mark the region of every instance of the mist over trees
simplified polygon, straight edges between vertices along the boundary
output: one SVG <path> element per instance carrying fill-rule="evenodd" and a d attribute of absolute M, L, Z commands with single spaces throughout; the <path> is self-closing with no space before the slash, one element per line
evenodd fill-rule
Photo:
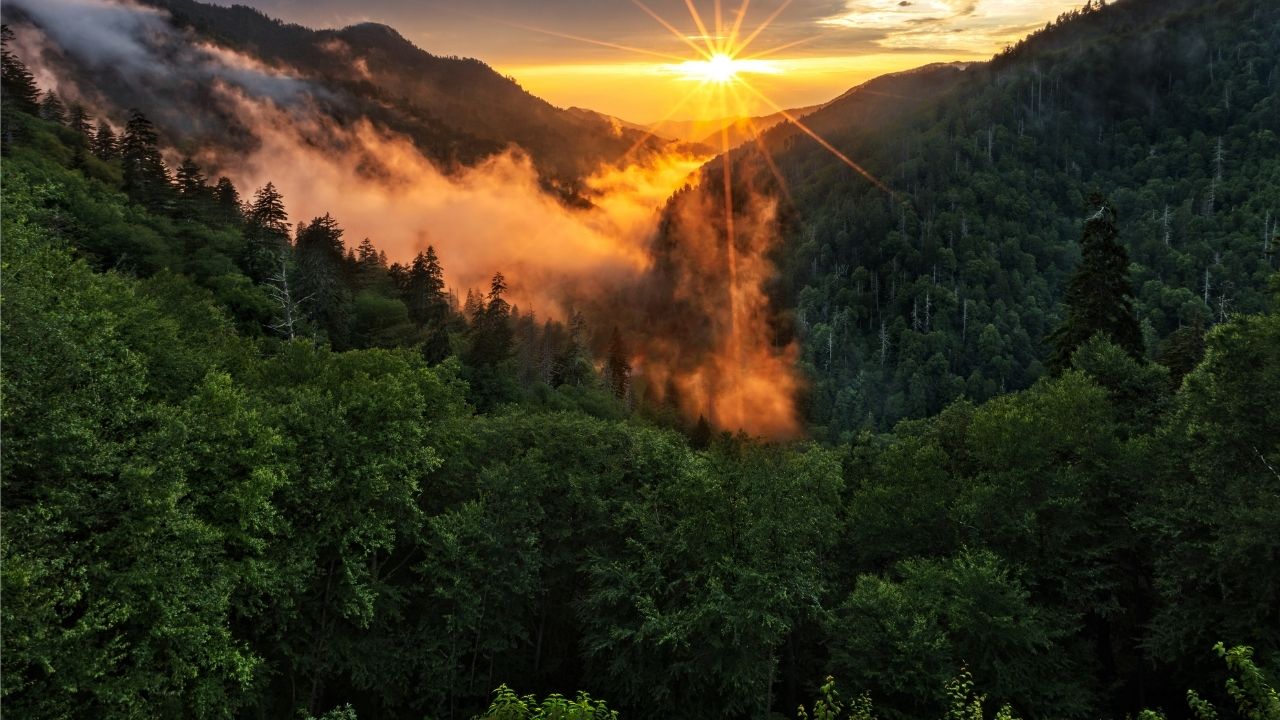
<path fill-rule="evenodd" d="M 1275 128 L 1280 27 L 1269 4 L 1226 1 L 1186 16 L 1135 0 L 1073 14 L 1014 48 L 922 115 L 855 144 L 883 142 L 882 164 L 915 201 L 890 203 L 794 143 L 778 154 L 786 171 L 812 170 L 785 222 L 800 240 L 780 250 L 777 298 L 795 297 L 794 330 L 803 340 L 811 440 L 775 444 L 728 432 L 645 395 L 627 333 L 569 310 L 561 323 L 512 306 L 504 267 L 482 288 L 449 288 L 435 247 L 397 264 L 333 216 L 291 217 L 277 187 L 239 188 L 186 155 L 170 168 L 148 111 L 66 105 L 60 117 L 4 35 L 2 182 L 3 537 L 0 701 L 19 717 L 613 718 L 779 718 L 927 718 L 1277 718 L 1280 648 L 1280 275 L 1274 270 Z M 1086 62 L 1121 74 L 1123 57 L 1125 20 L 1149 12 L 1166 40 L 1201 32 L 1213 69 L 1180 77 L 1141 120 L 1076 125 L 1071 104 L 1118 116 L 1061 89 Z"/>

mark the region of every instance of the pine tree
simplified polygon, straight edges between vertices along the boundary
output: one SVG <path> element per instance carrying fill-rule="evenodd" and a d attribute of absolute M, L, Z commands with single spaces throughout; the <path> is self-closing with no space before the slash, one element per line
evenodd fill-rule
<path fill-rule="evenodd" d="M 10 51 L 9 46 L 15 36 L 6 24 L 0 27 L 0 89 L 6 102 L 22 112 L 33 114 L 38 113 L 40 98 L 39 89 L 32 74 L 25 65 Z"/>
<path fill-rule="evenodd" d="M 1070 366 L 1074 351 L 1096 334 L 1101 333 L 1135 358 L 1143 358 L 1143 340 L 1134 309 L 1128 254 L 1118 241 L 1115 210 L 1108 200 L 1096 193 L 1090 196 L 1090 205 L 1097 210 L 1085 222 L 1081 244 L 1083 257 L 1066 285 L 1066 320 L 1049 338 L 1054 348 L 1048 364 L 1056 374 Z"/>
<path fill-rule="evenodd" d="M 103 120 L 99 120 L 91 144 L 92 152 L 100 159 L 108 162 L 118 158 L 120 150 L 118 140 L 110 125 Z"/>
<path fill-rule="evenodd" d="M 243 220 L 243 216 L 239 193 L 229 178 L 222 176 L 218 180 L 212 191 L 214 203 L 219 219 L 228 223 L 237 223 Z"/>
<path fill-rule="evenodd" d="M 268 182 L 265 186 L 258 190 L 245 215 L 247 224 L 246 235 L 247 243 L 243 265 L 248 275 L 260 282 L 272 276 L 287 251 L 290 225 L 281 195 L 272 183 Z M 225 210 L 226 206 L 221 204 L 228 199 L 224 197 L 220 204 Z"/>
<path fill-rule="evenodd" d="M 62 125 L 65 125 L 67 121 L 67 110 L 60 98 L 54 91 L 50 90 L 43 97 L 40 103 L 39 114 L 42 119 Z"/>
<path fill-rule="evenodd" d="M 595 369 L 587 341 L 587 327 L 585 318 L 580 312 L 571 312 L 569 320 L 569 341 L 555 361 L 552 381 L 553 385 L 583 386 L 590 384 L 595 376 Z"/>
<path fill-rule="evenodd" d="M 121 144 L 122 165 L 125 191 L 132 197 L 151 209 L 165 209 L 168 204 L 171 188 L 168 171 L 158 150 L 158 137 L 153 125 L 140 111 L 134 110 L 131 114 Z"/>
<path fill-rule="evenodd" d="M 630 388 L 631 367 L 626 349 L 619 330 L 615 325 L 607 354 L 605 367 L 606 381 L 616 398 L 627 400 Z"/>
<path fill-rule="evenodd" d="M 333 217 L 327 214 L 299 227 L 295 250 L 297 261 L 297 294 L 308 299 L 308 314 L 316 326 L 324 330 L 335 348 L 345 348 L 350 328 L 349 292 L 343 283 L 343 270 L 345 259 L 345 251 L 342 239 L 343 231 Z"/>
<path fill-rule="evenodd" d="M 86 144 L 91 142 L 93 138 L 93 127 L 91 124 L 91 118 L 82 104 L 78 103 L 73 103 L 68 110 L 67 119 L 67 126 L 78 133 L 84 140 Z"/>
<path fill-rule="evenodd" d="M 429 246 L 425 253 L 420 253 L 415 257 L 408 270 L 406 293 L 406 301 L 411 319 L 421 326 L 428 326 L 435 322 L 442 322 L 447 319 L 447 301 L 443 276 L 443 271 L 433 247 Z"/>

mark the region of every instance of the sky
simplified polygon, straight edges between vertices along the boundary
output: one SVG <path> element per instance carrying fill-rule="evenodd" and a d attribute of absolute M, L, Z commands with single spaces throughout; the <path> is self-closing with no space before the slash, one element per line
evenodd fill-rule
<path fill-rule="evenodd" d="M 357 0 L 213 0 L 221 4 L 246 4 L 277 18 L 317 28 L 377 21 L 392 26 L 416 45 L 433 54 L 475 57 L 517 80 L 528 91 L 562 107 L 585 107 L 638 123 L 741 114 L 768 115 L 775 105 L 787 109 L 821 103 L 874 76 L 935 62 L 985 60 L 1006 45 L 1083 2 L 1077 0 L 748 0 L 736 44 L 756 35 L 738 57 L 742 59 L 761 54 L 737 73 L 756 93 L 743 88 L 728 101 L 697 90 L 701 77 L 683 62 L 699 59 L 695 51 L 728 36 L 742 6 L 738 0 L 720 0 L 721 32 L 716 32 L 716 0 Z M 700 28 L 691 15 L 690 3 L 703 21 Z"/>

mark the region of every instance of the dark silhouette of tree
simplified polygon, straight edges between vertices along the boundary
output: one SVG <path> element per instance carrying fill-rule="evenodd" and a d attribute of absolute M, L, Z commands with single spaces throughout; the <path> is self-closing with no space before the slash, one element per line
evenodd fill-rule
<path fill-rule="evenodd" d="M 214 205 L 218 218 L 227 223 L 236 223 L 243 220 L 243 215 L 239 193 L 229 178 L 223 176 L 218 179 L 212 191 Z"/>
<path fill-rule="evenodd" d="M 67 125 L 70 129 L 74 130 L 84 139 L 84 143 L 88 144 L 92 141 L 94 129 L 91 123 L 91 118 L 82 104 L 78 103 L 73 103 L 70 107 L 67 113 Z"/>
<path fill-rule="evenodd" d="M 440 362 L 450 354 L 451 346 L 448 329 L 450 312 L 443 275 L 443 270 L 433 246 L 428 246 L 426 251 L 416 256 L 407 271 L 405 279 L 404 295 L 411 320 L 427 331 L 423 347 L 424 358 L 431 364 Z"/>
<path fill-rule="evenodd" d="M 57 94 L 53 91 L 47 91 L 40 102 L 39 114 L 42 119 L 62 125 L 67 124 L 67 111 L 66 107 Z"/>
<path fill-rule="evenodd" d="M 595 376 L 595 368 L 587 340 L 587 327 L 585 318 L 580 312 L 572 311 L 569 318 L 569 338 L 561 353 L 556 357 L 553 368 L 552 381 L 553 386 L 567 385 L 574 386 L 584 386 L 592 383 Z"/>
<path fill-rule="evenodd" d="M 297 293 L 302 297 L 309 298 L 306 309 L 314 324 L 325 332 L 335 348 L 344 348 L 350 331 L 349 292 L 342 282 L 345 254 L 342 239 L 343 232 L 334 218 L 327 214 L 299 227 L 295 251 L 297 262 Z"/>
<path fill-rule="evenodd" d="M 1085 222 L 1081 243 L 1082 257 L 1067 284 L 1065 302 L 1067 319 L 1049 337 L 1054 349 L 1048 365 L 1055 373 L 1059 373 L 1070 365 L 1072 353 L 1095 334 L 1102 334 L 1135 358 L 1143 357 L 1143 341 L 1134 309 L 1128 254 L 1117 239 L 1116 214 L 1111 202 L 1097 193 L 1090 195 L 1089 205 L 1096 210 Z"/>
<path fill-rule="evenodd" d="M 499 272 L 493 276 L 489 292 L 473 315 L 470 333 L 470 343 L 464 361 L 468 368 L 468 379 L 471 384 L 471 399 L 480 410 L 488 410 L 505 401 L 514 398 L 515 380 L 509 364 L 513 348 L 513 333 L 510 320 L 510 306 L 503 296 L 507 289 L 504 276 Z"/>
<path fill-rule="evenodd" d="M 274 274 L 287 250 L 290 227 L 282 198 L 273 183 L 269 182 L 258 190 L 246 213 L 246 254 L 243 263 L 247 273 L 255 280 L 261 282 Z"/>
<path fill-rule="evenodd" d="M 152 210 L 165 209 L 171 190 L 168 171 L 165 166 L 158 147 L 158 136 L 152 123 L 138 109 L 131 112 L 121 144 L 122 166 L 125 192 Z"/>
<path fill-rule="evenodd" d="M 614 395 L 620 399 L 627 399 L 630 390 L 631 370 L 627 351 L 619 329 L 615 325 L 611 338 L 606 357 L 605 370 L 605 379 Z"/>
<path fill-rule="evenodd" d="M 690 435 L 690 446 L 697 450 L 705 450 L 710 446 L 713 435 L 713 431 L 705 416 L 700 415 Z"/>
<path fill-rule="evenodd" d="M 0 88 L 6 102 L 21 111 L 34 114 L 38 111 L 40 98 L 39 89 L 31 72 L 9 49 L 9 45 L 13 38 L 13 33 L 7 26 L 0 26 L 0 80 Z"/>
<path fill-rule="evenodd" d="M 109 124 L 103 120 L 99 120 L 91 142 L 91 148 L 94 154 L 100 159 L 108 162 L 119 158 L 120 149 L 118 138 Z"/>

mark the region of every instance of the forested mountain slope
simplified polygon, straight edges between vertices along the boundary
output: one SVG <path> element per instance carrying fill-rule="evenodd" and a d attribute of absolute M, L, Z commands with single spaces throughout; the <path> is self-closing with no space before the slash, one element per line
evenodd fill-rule
<path fill-rule="evenodd" d="M 514 144 L 529 153 L 548 181 L 570 185 L 605 162 L 618 160 L 634 146 L 658 148 L 662 141 L 645 139 L 645 132 L 618 126 L 607 119 L 559 109 L 523 90 L 514 80 L 500 75 L 480 60 L 430 55 L 387 26 L 370 22 L 334 30 L 314 30 L 276 20 L 245 6 L 222 7 L 188 0 L 147 0 L 145 5 L 160 11 L 125 20 L 126 10 L 107 15 L 110 5 L 93 9 L 112 22 L 139 26 L 129 32 L 140 45 L 151 45 L 154 63 L 171 63 L 172 73 L 162 77 L 155 71 L 105 60 L 100 49 L 78 39 L 62 18 L 38 3 L 17 2 L 6 8 L 6 23 L 43 22 L 58 42 L 45 49 L 44 64 L 57 67 L 95 97 L 94 105 L 123 112 L 133 107 L 144 108 L 171 141 L 187 140 L 192 147 L 242 143 L 256 131 L 240 109 L 210 95 L 209 83 L 192 82 L 176 88 L 172 78 L 190 69 L 191 55 L 213 48 L 230 49 L 265 69 L 306 82 L 298 86 L 267 91 L 274 99 L 306 100 L 343 125 L 364 118 L 411 138 L 425 155 L 444 164 L 473 164 Z M 148 29 L 158 22 L 180 32 L 168 35 Z M 228 59 L 233 69 L 246 69 L 244 59 Z"/>
<path fill-rule="evenodd" d="M 406 265 L 388 263 L 371 241 L 353 242 L 336 217 L 290 217 L 274 185 L 240 191 L 227 179 L 210 180 L 192 159 L 167 168 L 153 124 L 134 112 L 119 139 L 42 91 L 5 34 L 0 97 L 0 365 L 0 591 L 0 700 L 7 715 L 26 718 L 476 718 L 497 695 L 501 720 L 529 718 L 500 684 L 541 695 L 585 690 L 636 720 L 786 718 L 838 678 L 846 711 L 805 717 L 924 720 L 1012 719 L 1171 718 L 1277 720 L 1280 634 L 1280 312 L 1229 309 L 1165 367 L 1099 337 L 1083 342 L 1059 373 L 985 402 L 956 401 L 934 415 L 840 442 L 765 443 L 687 425 L 669 409 L 633 402 L 626 348 L 618 340 L 598 359 L 583 339 L 583 320 L 542 324 L 508 306 L 504 276 L 460 306 L 445 293 L 441 261 L 429 247 Z M 1105 205 L 1083 227 L 1115 249 Z M 1264 147 L 1238 151 L 1242 167 L 1274 157 Z M 899 108 L 869 111 L 888 133 Z M 1209 237 L 1230 237 L 1203 216 L 1193 222 Z M 1062 220 L 1062 234 L 1082 238 L 1080 220 Z M 830 170 L 838 195 L 857 181 Z M 591 707 L 567 717 L 612 719 Z M 928 72 L 891 82 L 930 82 Z M 819 188 L 797 186 L 799 203 Z"/>
<path fill-rule="evenodd" d="M 1058 324 L 1065 276 L 1075 262 L 1085 196 L 1094 187 L 1112 198 L 1119 211 L 1120 234 L 1133 262 L 1137 306 L 1149 357 L 1159 357 L 1173 333 L 1196 334 L 1233 314 L 1265 307 L 1264 280 L 1276 265 L 1275 238 L 1280 218 L 1280 7 L 1265 0 L 1123 0 L 1068 15 L 987 63 L 921 69 L 925 77 L 944 72 L 946 81 L 929 88 L 882 92 L 885 116 L 849 114 L 850 103 L 875 83 L 808 116 L 806 123 L 885 183 L 894 195 L 879 190 L 793 127 L 778 127 L 767 136 L 799 220 L 780 251 L 779 305 L 790 306 L 803 343 L 803 363 L 812 381 L 809 413 L 815 425 L 834 435 L 869 423 L 883 428 L 899 418 L 924 416 L 961 396 L 979 400 L 1029 384 L 1043 373 L 1044 338 Z"/>

